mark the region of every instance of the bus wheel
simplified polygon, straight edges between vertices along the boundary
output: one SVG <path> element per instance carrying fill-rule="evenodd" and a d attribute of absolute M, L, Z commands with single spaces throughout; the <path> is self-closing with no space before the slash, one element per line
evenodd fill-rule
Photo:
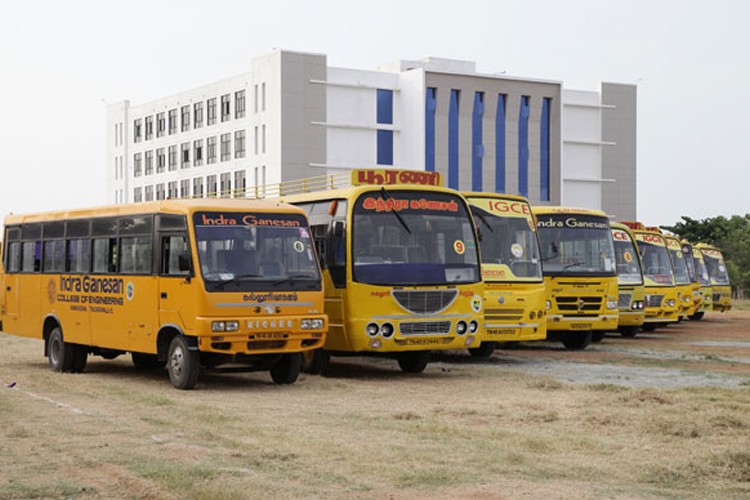
<path fill-rule="evenodd" d="M 47 342 L 47 351 L 50 368 L 56 372 L 70 372 L 73 367 L 75 355 L 75 347 L 71 344 L 64 342 L 62 332 L 60 327 L 55 327 L 50 333 Z"/>
<path fill-rule="evenodd" d="M 566 349 L 571 350 L 583 350 L 591 343 L 592 339 L 592 334 L 591 330 L 586 332 L 570 332 L 566 334 L 562 337 L 562 342 Z"/>
<path fill-rule="evenodd" d="M 605 332 L 602 331 L 592 332 L 592 342 L 600 342 L 603 340 L 605 336 Z"/>
<path fill-rule="evenodd" d="M 71 367 L 71 371 L 75 373 L 82 373 L 85 369 L 87 363 L 88 355 L 88 346 L 73 344 L 72 346 L 74 354 L 73 358 L 73 362 Z"/>
<path fill-rule="evenodd" d="M 648 332 L 649 332 L 653 331 L 657 329 L 659 325 L 656 323 L 644 323 L 641 327 L 643 331 Z"/>
<path fill-rule="evenodd" d="M 414 374 L 423 372 L 430 360 L 430 355 L 429 351 L 412 351 L 410 352 L 404 352 L 399 355 L 398 360 L 399 366 L 403 372 L 408 373 L 414 373 Z"/>
<path fill-rule="evenodd" d="M 324 373 L 327 371 L 330 361 L 330 353 L 322 349 L 316 349 L 314 350 L 304 351 L 302 354 L 302 360 L 301 369 L 304 373 L 313 374 L 315 375 Z"/>
<path fill-rule="evenodd" d="M 638 332 L 639 328 L 638 326 L 624 326 L 619 328 L 619 331 L 623 337 L 635 337 Z"/>
<path fill-rule="evenodd" d="M 468 350 L 471 356 L 476 358 L 485 359 L 490 358 L 493 354 L 496 347 L 496 342 L 482 342 L 479 347 L 475 348 L 469 348 Z"/>
<path fill-rule="evenodd" d="M 183 335 L 176 335 L 171 341 L 168 353 L 167 366 L 170 380 L 174 387 L 185 390 L 192 389 L 197 382 L 199 371 L 199 352 L 190 349 L 187 341 Z"/>
<path fill-rule="evenodd" d="M 274 382 L 278 384 L 291 384 L 295 382 L 299 375 L 302 363 L 302 353 L 294 353 L 292 354 L 282 355 L 281 359 L 274 364 L 270 369 L 271 376 Z"/>
<path fill-rule="evenodd" d="M 698 312 L 697 312 L 690 316 L 689 317 L 690 320 L 698 321 L 702 319 L 704 315 L 704 312 L 702 311 Z"/>
<path fill-rule="evenodd" d="M 155 369 L 164 368 L 165 362 L 158 359 L 157 355 L 133 352 L 131 354 L 133 364 L 136 368 L 143 369 Z"/>

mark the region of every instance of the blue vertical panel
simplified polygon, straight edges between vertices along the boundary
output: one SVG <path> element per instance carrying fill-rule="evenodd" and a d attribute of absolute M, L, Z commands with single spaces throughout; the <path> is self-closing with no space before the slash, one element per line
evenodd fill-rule
<path fill-rule="evenodd" d="M 454 189 L 458 189 L 459 173 L 459 101 L 460 91 L 452 88 L 449 107 L 448 122 L 448 187 Z"/>
<path fill-rule="evenodd" d="M 393 90 L 377 89 L 377 124 L 393 124 Z"/>
<path fill-rule="evenodd" d="M 529 96 L 522 96 L 520 104 L 518 126 L 519 135 L 518 146 L 518 192 L 521 196 L 528 197 L 528 178 L 529 144 L 529 132 L 528 128 L 529 116 Z"/>
<path fill-rule="evenodd" d="M 505 161 L 506 151 L 506 96 L 503 94 L 498 94 L 495 129 L 495 142 L 496 146 L 495 157 L 495 192 L 500 193 L 505 193 L 506 185 L 506 165 Z"/>
<path fill-rule="evenodd" d="M 425 171 L 435 172 L 435 124 L 436 102 L 436 88 L 427 88 L 425 107 Z"/>
<path fill-rule="evenodd" d="M 484 96 L 484 92 L 475 92 L 474 104 L 472 115 L 472 191 L 483 191 L 483 178 L 482 173 L 483 163 L 482 159 L 484 154 L 482 139 L 483 132 Z"/>
<path fill-rule="evenodd" d="M 389 130 L 377 130 L 377 165 L 393 165 L 393 131 Z"/>
<path fill-rule="evenodd" d="M 540 142 L 540 201 L 550 201 L 550 196 L 549 182 L 550 176 L 550 116 L 551 98 L 544 98 L 543 102 L 541 119 Z"/>

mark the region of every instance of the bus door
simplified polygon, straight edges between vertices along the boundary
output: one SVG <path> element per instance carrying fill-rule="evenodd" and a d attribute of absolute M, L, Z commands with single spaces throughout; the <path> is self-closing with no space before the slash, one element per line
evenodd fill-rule
<path fill-rule="evenodd" d="M 177 326 L 182 330 L 195 328 L 194 321 L 195 314 L 182 316 L 179 312 L 185 310 L 195 312 L 196 305 L 192 303 L 193 295 L 187 292 L 192 285 L 192 270 L 197 268 L 197 262 L 192 264 L 186 231 L 160 231 L 158 235 L 159 249 L 159 325 L 171 324 Z"/>

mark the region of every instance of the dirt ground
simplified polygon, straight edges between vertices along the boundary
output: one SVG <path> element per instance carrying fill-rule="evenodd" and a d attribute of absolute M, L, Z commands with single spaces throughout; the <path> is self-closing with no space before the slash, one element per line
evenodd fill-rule
<path fill-rule="evenodd" d="M 393 360 L 337 357 L 326 377 L 304 375 L 292 386 L 275 386 L 267 373 L 204 374 L 194 391 L 175 391 L 162 371 L 136 371 L 127 355 L 112 361 L 92 357 L 84 374 L 55 374 L 48 369 L 41 341 L 0 334 L 0 498 L 390 498 L 750 498 L 750 312 L 709 313 L 702 322 L 686 322 L 630 339 L 613 334 L 582 352 L 568 352 L 558 343 L 544 342 L 498 350 L 490 360 L 476 360 L 461 351 L 436 355 L 423 375 L 402 374 Z"/>

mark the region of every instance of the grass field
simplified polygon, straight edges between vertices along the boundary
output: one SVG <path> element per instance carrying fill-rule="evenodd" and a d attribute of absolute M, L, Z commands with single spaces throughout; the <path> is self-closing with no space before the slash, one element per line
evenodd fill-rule
<path fill-rule="evenodd" d="M 110 362 L 92 357 L 85 374 L 55 374 L 48 370 L 41 341 L 0 335 L 0 498 L 192 498 L 196 499 L 281 498 L 746 498 L 750 497 L 750 383 L 731 388 L 697 386 L 672 389 L 603 383 L 568 383 L 554 373 L 533 375 L 505 360 L 501 351 L 492 362 L 475 362 L 457 353 L 455 363 L 440 360 L 418 376 L 401 374 L 393 361 L 355 358 L 337 361 L 328 377 L 304 376 L 293 386 L 274 386 L 266 373 L 202 376 L 196 391 L 173 390 L 164 373 L 137 371 L 127 355 Z M 740 310 L 694 322 L 654 338 L 608 338 L 597 348 L 576 355 L 588 363 L 617 362 L 605 348 L 671 349 L 684 339 L 685 347 L 704 337 L 718 343 L 730 341 L 737 360 L 731 373 L 711 360 L 712 350 L 690 363 L 688 370 L 750 379 L 750 316 L 744 303 Z M 553 344 L 522 353 L 529 357 L 564 357 L 566 353 Z"/>

